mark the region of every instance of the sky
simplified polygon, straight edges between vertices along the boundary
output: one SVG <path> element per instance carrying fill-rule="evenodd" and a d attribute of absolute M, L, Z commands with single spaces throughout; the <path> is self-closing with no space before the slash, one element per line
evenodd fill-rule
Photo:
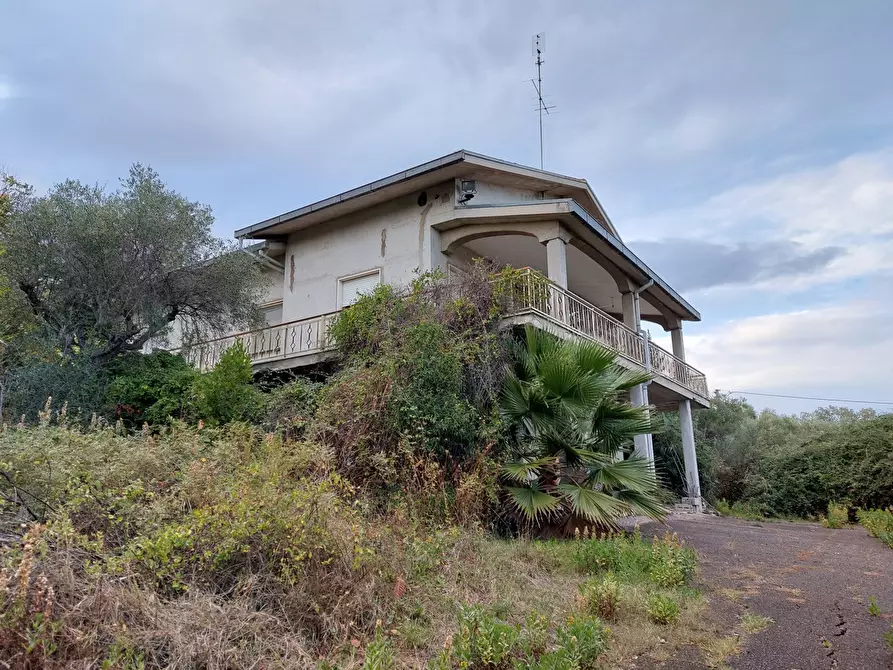
<path fill-rule="evenodd" d="M 169 185 L 213 208 L 219 235 L 462 148 L 536 167 L 539 153 L 531 36 L 545 31 L 544 93 L 554 112 L 545 119 L 545 168 L 588 180 L 627 245 L 702 312 L 702 322 L 685 326 L 688 360 L 707 374 L 711 388 L 893 402 L 893 94 L 893 4 L 887 0 L 615 1 L 530 2 L 525 0 L 470 2 L 239 0 L 82 0 L 76 3 L 0 0 L 0 166 L 42 190 L 68 177 L 113 187 L 134 161 L 151 164 Z M 785 412 L 804 412 L 829 403 L 748 396 L 753 405 Z"/>

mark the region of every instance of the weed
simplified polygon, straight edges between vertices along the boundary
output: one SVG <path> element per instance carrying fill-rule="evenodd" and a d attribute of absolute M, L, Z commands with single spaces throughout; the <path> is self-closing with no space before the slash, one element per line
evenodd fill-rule
<path fill-rule="evenodd" d="M 669 596 L 656 593 L 649 596 L 647 607 L 648 616 L 652 622 L 662 625 L 666 625 L 674 623 L 679 619 L 680 609 L 678 602 Z"/>
<path fill-rule="evenodd" d="M 580 589 L 583 610 L 587 613 L 601 618 L 608 621 L 612 621 L 616 618 L 619 601 L 619 594 L 620 586 L 616 579 L 610 573 L 600 578 L 592 578 L 580 585 Z"/>
<path fill-rule="evenodd" d="M 458 617 L 458 629 L 453 639 L 453 655 L 462 667 L 500 667 L 508 665 L 519 641 L 519 630 L 489 613 L 479 606 L 473 605 L 462 605 Z"/>
<path fill-rule="evenodd" d="M 875 597 L 871 596 L 870 595 L 869 600 L 868 613 L 872 616 L 879 616 L 882 611 L 878 604 Z"/>
<path fill-rule="evenodd" d="M 750 520 L 765 520 L 765 515 L 762 509 L 758 504 L 751 502 L 737 501 L 730 504 L 725 500 L 720 500 L 715 503 L 715 508 L 721 515 Z"/>
<path fill-rule="evenodd" d="M 868 530 L 870 534 L 877 538 L 893 549 L 893 506 L 885 510 L 876 509 L 872 510 L 858 510 L 857 516 L 860 523 Z"/>
<path fill-rule="evenodd" d="M 849 505 L 837 503 L 833 501 L 829 501 L 827 509 L 827 516 L 821 517 L 821 522 L 824 527 L 832 529 L 839 529 L 849 524 Z"/>
<path fill-rule="evenodd" d="M 893 625 L 889 630 L 882 634 L 882 637 L 889 649 L 893 652 Z"/>
<path fill-rule="evenodd" d="M 774 623 L 773 619 L 758 614 L 747 612 L 740 617 L 740 621 L 741 629 L 746 632 L 752 634 L 763 631 Z"/>
<path fill-rule="evenodd" d="M 595 668 L 598 662 L 598 657 L 607 650 L 608 631 L 600 620 L 586 615 L 569 618 L 567 623 L 556 631 L 557 654 L 563 658 L 567 664 L 562 667 L 569 668 L 577 668 L 584 670 Z"/>
<path fill-rule="evenodd" d="M 393 670 L 396 664 L 396 660 L 393 648 L 389 639 L 383 635 L 379 628 L 376 632 L 375 638 L 366 648 L 363 666 L 363 670 Z"/>

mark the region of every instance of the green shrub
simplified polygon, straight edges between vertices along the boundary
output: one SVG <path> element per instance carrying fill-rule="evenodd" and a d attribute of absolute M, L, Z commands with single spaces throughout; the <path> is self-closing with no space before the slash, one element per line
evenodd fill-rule
<path fill-rule="evenodd" d="M 396 666 L 396 659 L 392 644 L 388 638 L 383 635 L 379 628 L 376 632 L 374 640 L 367 646 L 363 666 L 363 670 L 393 670 Z"/>
<path fill-rule="evenodd" d="M 648 615 L 651 621 L 658 624 L 665 625 L 675 623 L 678 619 L 680 612 L 679 604 L 672 597 L 662 594 L 656 593 L 649 596 L 647 608 Z"/>
<path fill-rule="evenodd" d="M 105 370 L 85 356 L 61 363 L 50 361 L 31 361 L 11 369 L 6 384 L 8 391 L 5 401 L 4 415 L 1 419 L 16 423 L 23 415 L 27 423 L 37 422 L 38 416 L 46 404 L 48 398 L 52 398 L 53 405 L 58 408 L 67 405 L 69 418 L 82 423 L 89 422 L 93 413 L 102 413 L 104 406 L 103 399 L 108 382 L 108 376 Z"/>
<path fill-rule="evenodd" d="M 317 400 L 323 384 L 304 377 L 298 377 L 293 380 L 275 388 L 270 392 L 266 402 L 266 425 L 270 428 L 282 431 L 290 438 L 300 437 L 316 411 Z"/>
<path fill-rule="evenodd" d="M 556 634 L 557 655 L 565 661 L 567 668 L 578 668 L 582 670 L 595 669 L 598 665 L 598 657 L 607 650 L 608 634 L 603 623 L 598 618 L 582 615 L 571 618 L 569 622 L 557 629 Z"/>
<path fill-rule="evenodd" d="M 610 573 L 600 578 L 592 578 L 584 582 L 580 586 L 583 610 L 587 613 L 609 621 L 615 620 L 619 603 L 619 594 L 620 586 L 616 579 Z"/>
<path fill-rule="evenodd" d="M 213 369 L 196 380 L 194 386 L 196 408 L 198 417 L 213 426 L 235 421 L 256 419 L 262 408 L 262 400 L 260 392 L 252 386 L 252 371 L 251 360 L 240 339 L 225 351 Z"/>
<path fill-rule="evenodd" d="M 460 667 L 488 667 L 493 668 L 510 667 L 512 658 L 515 654 L 520 637 L 518 628 L 500 620 L 477 605 L 461 605 L 458 616 L 458 629 L 453 639 L 453 655 Z"/>
<path fill-rule="evenodd" d="M 693 574 L 696 566 L 696 556 L 694 550 L 685 547 L 676 534 L 666 533 L 663 539 L 652 541 L 651 554 L 650 577 L 655 584 L 664 588 L 678 587 L 686 584 Z"/>
<path fill-rule="evenodd" d="M 844 528 L 849 522 L 849 506 L 846 504 L 840 504 L 832 501 L 828 503 L 827 516 L 822 518 L 822 525 L 828 528 L 835 529 Z"/>
<path fill-rule="evenodd" d="M 870 534 L 877 538 L 893 549 L 893 506 L 885 510 L 878 509 L 870 510 L 859 510 L 857 514 L 859 522 L 868 530 Z"/>
<path fill-rule="evenodd" d="M 674 587 L 684 585 L 693 575 L 696 564 L 695 552 L 678 539 L 677 535 L 668 533 L 662 538 L 655 538 L 649 543 L 637 534 L 626 536 L 619 535 L 598 539 L 580 541 L 574 553 L 573 560 L 579 571 L 591 574 L 609 572 L 622 581 L 629 582 L 651 581 L 661 587 Z"/>
<path fill-rule="evenodd" d="M 765 516 L 759 504 L 754 502 L 738 501 L 730 504 L 725 500 L 718 500 L 715 504 L 716 510 L 722 515 L 751 520 L 764 520 Z"/>
<path fill-rule="evenodd" d="M 198 376 L 197 372 L 183 357 L 164 351 L 159 351 L 148 355 L 133 353 L 125 355 L 113 362 L 108 371 L 112 379 L 105 393 L 105 402 L 110 408 L 109 412 L 113 417 L 122 419 L 128 426 L 137 428 L 144 422 L 151 424 L 167 423 L 172 419 L 190 419 L 193 408 L 192 388 Z"/>

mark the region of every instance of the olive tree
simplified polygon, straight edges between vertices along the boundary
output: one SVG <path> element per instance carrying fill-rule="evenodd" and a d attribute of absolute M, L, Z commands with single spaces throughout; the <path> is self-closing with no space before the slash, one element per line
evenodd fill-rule
<path fill-rule="evenodd" d="M 140 350 L 148 341 L 166 336 L 175 320 L 185 340 L 258 320 L 256 305 L 261 278 L 260 270 L 248 254 L 212 236 L 213 214 L 207 206 L 191 201 L 166 186 L 152 169 L 136 163 L 115 192 L 69 179 L 38 198 L 29 193 L 9 208 L 0 228 L 0 275 L 38 323 L 44 339 L 62 359 L 89 358 L 100 366 L 123 352 Z"/>

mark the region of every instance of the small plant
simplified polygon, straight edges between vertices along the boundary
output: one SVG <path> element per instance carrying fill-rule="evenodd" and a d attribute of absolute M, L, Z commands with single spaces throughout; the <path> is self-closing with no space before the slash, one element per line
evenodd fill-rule
<path fill-rule="evenodd" d="M 363 670 L 391 670 L 397 665 L 393 648 L 389 639 L 382 634 L 380 629 L 377 629 L 374 640 L 367 645 L 363 666 Z"/>
<path fill-rule="evenodd" d="M 601 578 L 593 578 L 580 585 L 580 590 L 583 608 L 586 613 L 599 617 L 605 620 L 612 621 L 616 619 L 619 602 L 619 584 L 611 573 Z"/>
<path fill-rule="evenodd" d="M 750 634 L 759 633 L 775 623 L 773 619 L 757 614 L 748 612 L 740 617 L 740 622 L 742 630 Z"/>
<path fill-rule="evenodd" d="M 693 550 L 685 547 L 676 534 L 666 533 L 663 539 L 656 539 L 652 542 L 650 575 L 655 584 L 664 588 L 671 588 L 684 585 L 694 573 L 696 562 L 696 557 Z"/>
<path fill-rule="evenodd" d="M 882 634 L 883 639 L 890 650 L 893 650 L 893 626 L 892 624 L 889 630 Z"/>
<path fill-rule="evenodd" d="M 832 529 L 837 529 L 842 528 L 849 524 L 849 506 L 846 504 L 841 504 L 832 501 L 828 503 L 827 512 L 827 516 L 822 517 L 821 522 L 824 527 Z"/>
<path fill-rule="evenodd" d="M 583 615 L 570 618 L 566 624 L 556 630 L 557 655 L 566 663 L 547 666 L 557 668 L 577 668 L 584 670 L 596 668 L 598 663 L 598 657 L 607 650 L 608 630 L 598 618 Z M 556 657 L 553 661 L 560 660 Z"/>
<path fill-rule="evenodd" d="M 680 608 L 676 600 L 669 596 L 658 594 L 652 594 L 648 600 L 647 610 L 650 620 L 655 623 L 662 625 L 667 625 L 677 622 L 680 612 Z"/>
<path fill-rule="evenodd" d="M 868 613 L 872 616 L 876 617 L 880 615 L 882 611 L 877 602 L 875 597 L 871 596 L 870 595 L 869 600 Z"/>
<path fill-rule="evenodd" d="M 519 639 L 519 630 L 485 611 L 482 607 L 475 605 L 462 605 L 458 617 L 458 630 L 453 640 L 453 649 L 454 657 L 461 667 L 498 667 L 507 666 L 516 649 Z"/>

